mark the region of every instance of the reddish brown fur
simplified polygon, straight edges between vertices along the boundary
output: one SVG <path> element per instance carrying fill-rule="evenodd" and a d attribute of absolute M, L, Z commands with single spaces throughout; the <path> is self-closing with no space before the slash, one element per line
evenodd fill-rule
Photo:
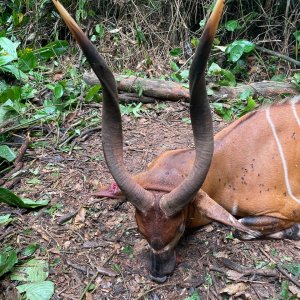
<path fill-rule="evenodd" d="M 284 178 L 282 164 L 277 146 L 263 109 L 245 116 L 218 133 L 215 137 L 215 149 L 211 167 L 202 188 L 207 194 L 229 212 L 233 212 L 234 202 L 237 208 L 235 215 L 240 217 L 249 216 L 269 216 L 284 220 L 275 230 L 280 230 L 300 222 L 300 205 L 288 196 Z M 193 163 L 194 155 L 193 150 L 182 149 L 165 152 L 149 164 L 149 169 L 145 172 L 136 175 L 135 180 L 141 185 L 149 190 L 154 190 L 167 192 L 173 189 L 188 174 Z M 300 196 L 300 166 L 298 162 L 300 148 L 299 144 L 300 134 L 300 129 L 292 113 L 290 101 L 282 104 L 274 105 L 270 109 L 286 158 L 289 169 L 289 176 L 294 194 Z M 189 206 L 186 222 L 189 226 L 194 227 L 205 224 L 210 221 L 197 211 L 195 203 L 199 201 L 196 196 Z M 300 105 L 296 104 L 297 110 L 300 116 Z"/>

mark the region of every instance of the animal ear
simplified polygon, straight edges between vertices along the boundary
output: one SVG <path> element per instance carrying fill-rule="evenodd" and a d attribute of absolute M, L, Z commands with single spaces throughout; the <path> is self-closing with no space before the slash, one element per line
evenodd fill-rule
<path fill-rule="evenodd" d="M 215 201 L 206 194 L 203 190 L 199 190 L 198 194 L 197 195 L 196 205 L 200 212 L 205 216 L 211 219 L 233 227 L 239 230 L 248 234 L 254 238 L 260 237 L 261 235 L 262 234 L 257 231 L 253 230 L 247 227 L 242 224 L 232 215 L 221 206 Z"/>
<path fill-rule="evenodd" d="M 126 197 L 125 196 L 122 191 L 121 191 L 116 183 L 113 183 L 108 186 L 104 186 L 104 187 L 99 190 L 101 191 L 96 192 L 91 194 L 91 196 L 100 197 L 106 197 L 114 199 L 118 199 Z"/>

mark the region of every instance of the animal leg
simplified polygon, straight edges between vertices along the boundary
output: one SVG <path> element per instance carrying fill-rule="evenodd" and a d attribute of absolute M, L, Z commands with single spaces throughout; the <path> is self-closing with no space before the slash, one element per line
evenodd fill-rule
<path fill-rule="evenodd" d="M 267 235 L 266 238 L 279 239 L 285 239 L 296 240 L 300 240 L 300 224 L 294 224 L 294 225 L 290 227 L 275 233 Z"/>
<path fill-rule="evenodd" d="M 243 218 L 239 219 L 239 222 L 245 226 L 254 230 L 257 231 L 261 232 L 263 238 L 268 238 L 271 234 L 275 234 L 288 228 L 295 224 L 289 220 L 285 220 L 274 217 L 266 216 L 248 216 Z M 253 236 L 244 233 L 239 231 L 235 231 L 234 236 L 242 240 L 246 240 L 253 239 Z"/>
<path fill-rule="evenodd" d="M 231 226 L 243 232 L 249 236 L 253 238 L 257 238 L 261 236 L 260 232 L 254 229 L 248 227 L 241 223 L 233 216 L 215 201 L 211 198 L 201 189 L 197 194 L 195 203 L 197 210 L 200 214 L 202 218 L 204 217 L 221 222 L 224 224 Z"/>

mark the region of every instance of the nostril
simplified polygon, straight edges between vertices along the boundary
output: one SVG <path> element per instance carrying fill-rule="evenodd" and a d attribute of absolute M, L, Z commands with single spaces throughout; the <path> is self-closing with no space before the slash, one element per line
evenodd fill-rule
<path fill-rule="evenodd" d="M 154 276 L 150 274 L 150 279 L 158 283 L 163 283 L 167 280 L 167 276 L 159 277 Z"/>

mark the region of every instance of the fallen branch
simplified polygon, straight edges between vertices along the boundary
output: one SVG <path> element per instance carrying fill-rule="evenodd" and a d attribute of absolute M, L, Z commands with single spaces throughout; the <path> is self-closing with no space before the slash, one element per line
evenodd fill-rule
<path fill-rule="evenodd" d="M 148 79 L 146 78 L 141 78 L 134 76 L 129 76 L 125 77 L 120 75 L 116 75 L 120 101 L 128 102 L 132 101 L 148 103 L 156 101 L 189 101 L 189 91 L 185 86 L 185 85 L 169 81 Z M 214 93 L 208 97 L 210 101 L 214 101 L 222 99 L 237 99 L 241 93 L 247 89 L 251 89 L 255 97 L 260 96 L 270 98 L 275 98 L 284 94 L 293 95 L 299 94 L 292 83 L 270 81 L 262 81 L 253 83 L 237 85 L 236 87 L 232 87 L 218 86 L 217 88 L 213 86 L 208 86 Z M 84 80 L 91 85 L 99 84 L 98 78 L 92 73 L 86 73 L 84 76 Z M 138 90 L 142 91 L 142 95 L 140 98 L 137 94 Z"/>
<path fill-rule="evenodd" d="M 162 289 L 162 288 L 170 286 L 174 286 L 174 283 L 170 283 L 162 285 L 157 285 L 157 286 L 150 289 L 143 293 L 142 295 L 138 296 L 139 297 L 135 300 L 145 299 L 143 298 L 145 297 L 150 293 L 158 289 Z"/>
<path fill-rule="evenodd" d="M 4 186 L 5 188 L 10 189 L 18 182 L 19 182 L 20 178 L 12 178 L 14 174 L 21 170 L 22 169 L 24 164 L 22 161 L 30 142 L 30 139 L 29 134 L 25 139 L 22 145 L 19 150 L 18 154 L 14 162 L 14 168 L 8 173 L 0 180 L 0 186 Z"/>
<path fill-rule="evenodd" d="M 78 214 L 79 210 L 79 209 L 75 211 L 74 211 L 60 217 L 57 222 L 59 225 L 63 225 L 66 222 L 73 218 Z"/>
<path fill-rule="evenodd" d="M 117 276 L 117 273 L 113 271 L 109 270 L 103 267 L 107 264 L 115 254 L 116 252 L 116 250 L 115 249 L 105 261 L 102 265 L 102 267 L 97 267 L 97 271 L 93 276 L 82 292 L 79 299 L 80 300 L 84 299 L 84 298 L 86 294 L 89 289 L 90 286 L 94 281 L 97 277 L 99 275 L 104 275 L 113 277 Z"/>
<path fill-rule="evenodd" d="M 141 90 L 143 96 L 149 97 L 162 100 L 173 101 L 183 100 L 188 101 L 189 99 L 189 92 L 187 88 L 180 84 L 174 82 L 155 79 L 142 78 L 134 76 L 115 75 L 117 83 L 118 90 L 127 93 L 134 93 L 137 95 Z M 91 73 L 85 73 L 83 77 L 86 82 L 90 85 L 94 85 L 99 84 L 99 80 L 94 73 L 90 72 Z"/>
<path fill-rule="evenodd" d="M 242 274 L 244 276 L 252 275 L 256 275 L 270 277 L 277 277 L 277 273 L 276 270 L 260 269 L 249 268 L 238 264 L 226 258 L 224 258 L 220 260 L 224 266 L 230 269 Z"/>
<path fill-rule="evenodd" d="M 277 261 L 276 261 L 272 258 L 271 258 L 269 254 L 265 252 L 262 248 L 259 248 L 262 253 L 263 254 L 272 262 L 276 265 L 276 267 L 280 273 L 281 273 L 289 280 L 299 288 L 300 288 L 300 282 L 298 281 L 283 268 L 279 265 Z"/>
<path fill-rule="evenodd" d="M 121 92 L 119 95 L 119 101 L 122 102 L 129 103 L 136 102 L 149 103 L 153 103 L 159 100 L 156 99 L 156 98 L 144 96 L 138 96 L 137 94 L 133 93 L 127 93 Z"/>
<path fill-rule="evenodd" d="M 269 55 L 275 56 L 282 59 L 287 61 L 293 64 L 298 67 L 300 67 L 300 62 L 286 55 L 276 52 L 272 50 L 266 49 L 268 48 L 261 47 L 256 45 L 255 49 L 260 51 L 264 53 L 271 54 Z"/>

